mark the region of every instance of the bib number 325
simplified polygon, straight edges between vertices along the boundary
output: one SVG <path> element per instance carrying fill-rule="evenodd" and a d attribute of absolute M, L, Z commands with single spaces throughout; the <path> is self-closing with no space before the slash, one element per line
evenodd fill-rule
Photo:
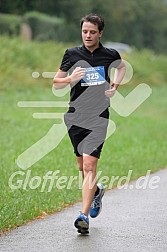
<path fill-rule="evenodd" d="M 104 83 L 105 81 L 105 76 L 104 67 L 102 66 L 97 66 L 99 67 L 94 67 L 86 68 L 85 71 L 86 69 L 84 77 L 81 81 L 81 86 L 87 86 L 100 85 Z"/>

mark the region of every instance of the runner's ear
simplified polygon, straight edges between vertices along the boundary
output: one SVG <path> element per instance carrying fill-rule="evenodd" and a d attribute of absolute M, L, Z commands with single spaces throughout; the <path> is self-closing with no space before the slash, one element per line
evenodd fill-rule
<path fill-rule="evenodd" d="M 103 34 L 103 31 L 100 31 L 99 34 L 99 38 L 101 38 Z"/>

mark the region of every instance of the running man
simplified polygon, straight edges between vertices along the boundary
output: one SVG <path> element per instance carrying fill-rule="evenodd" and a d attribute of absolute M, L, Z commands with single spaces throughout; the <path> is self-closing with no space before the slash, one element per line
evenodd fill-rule
<path fill-rule="evenodd" d="M 73 146 L 77 161 L 78 166 L 83 175 L 82 196 L 82 210 L 74 223 L 79 233 L 89 233 L 89 215 L 93 218 L 98 216 L 102 207 L 102 198 L 104 194 L 104 185 L 96 183 L 96 173 L 98 160 L 100 156 L 105 139 L 108 124 L 110 99 L 115 93 L 125 74 L 125 65 L 118 52 L 114 49 L 110 49 L 106 48 L 101 44 L 100 39 L 103 35 L 104 21 L 102 17 L 95 14 L 89 14 L 81 19 L 80 25 L 81 25 L 83 45 L 73 48 L 67 49 L 63 57 L 61 65 L 53 80 L 53 88 L 60 89 L 70 85 L 71 90 L 70 95 L 69 109 L 64 118 L 70 139 Z M 112 83 L 110 81 L 110 76 L 109 72 L 113 66 L 115 69 L 114 79 Z"/>

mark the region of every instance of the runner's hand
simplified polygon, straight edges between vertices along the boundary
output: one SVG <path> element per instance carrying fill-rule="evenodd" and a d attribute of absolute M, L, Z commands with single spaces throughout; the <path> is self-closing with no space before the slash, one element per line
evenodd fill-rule
<path fill-rule="evenodd" d="M 83 78 L 85 73 L 85 69 L 81 67 L 76 67 L 75 69 L 70 76 L 72 84 L 74 82 L 78 82 L 79 81 Z"/>
<path fill-rule="evenodd" d="M 111 89 L 105 91 L 105 95 L 110 98 L 113 96 L 114 96 L 115 92 L 116 92 L 116 88 L 115 87 L 111 87 Z"/>

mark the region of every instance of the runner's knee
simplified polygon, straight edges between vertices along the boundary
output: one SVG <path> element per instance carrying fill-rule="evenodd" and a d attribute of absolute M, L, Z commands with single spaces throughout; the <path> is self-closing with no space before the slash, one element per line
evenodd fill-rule
<path fill-rule="evenodd" d="M 96 169 L 96 162 L 92 161 L 93 160 L 85 159 L 87 160 L 83 160 L 83 171 L 87 173 L 90 172 L 94 172 Z"/>

